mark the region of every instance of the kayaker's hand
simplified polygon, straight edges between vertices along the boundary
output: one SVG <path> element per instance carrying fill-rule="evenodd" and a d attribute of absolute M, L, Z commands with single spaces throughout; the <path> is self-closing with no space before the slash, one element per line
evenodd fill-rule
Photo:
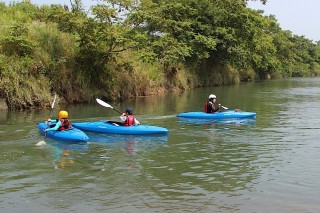
<path fill-rule="evenodd" d="M 222 107 L 221 106 L 220 102 L 218 105 L 218 108 Z"/>
<path fill-rule="evenodd" d="M 51 122 L 52 120 L 50 118 L 46 121 Z"/>

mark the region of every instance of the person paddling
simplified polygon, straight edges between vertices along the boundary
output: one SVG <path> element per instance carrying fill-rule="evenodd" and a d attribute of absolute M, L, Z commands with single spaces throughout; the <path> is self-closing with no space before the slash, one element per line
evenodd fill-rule
<path fill-rule="evenodd" d="M 134 117 L 133 112 L 131 108 L 127 108 L 125 112 L 120 115 L 120 117 L 119 117 L 121 121 L 122 121 L 124 126 L 131 126 L 135 125 L 135 126 L 140 124 L 140 122 L 136 119 Z"/>
<path fill-rule="evenodd" d="M 217 108 L 216 105 L 216 99 L 217 99 L 216 95 L 212 94 L 210 94 L 209 97 L 209 101 L 205 103 L 205 112 L 208 113 L 214 113 L 216 112 L 220 109 L 221 105 L 222 104 L 217 104 Z"/>
<path fill-rule="evenodd" d="M 69 130 L 71 128 L 71 124 L 68 118 L 68 112 L 63 110 L 58 113 L 58 117 L 57 121 L 54 125 L 53 127 L 43 130 L 46 132 L 49 131 L 58 131 Z M 48 122 L 49 125 L 51 123 L 51 119 L 49 117 Z"/>

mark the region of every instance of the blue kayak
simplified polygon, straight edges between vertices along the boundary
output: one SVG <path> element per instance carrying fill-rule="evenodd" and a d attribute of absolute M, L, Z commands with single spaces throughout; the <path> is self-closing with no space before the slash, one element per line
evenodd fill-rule
<path fill-rule="evenodd" d="M 251 118 L 255 118 L 257 113 L 253 112 L 238 111 L 232 110 L 227 110 L 225 111 L 213 113 L 197 112 L 186 112 L 178 114 L 177 117 L 185 118 L 202 119 L 236 119 Z"/>
<path fill-rule="evenodd" d="M 122 125 L 120 122 L 112 121 L 96 121 L 94 122 L 85 122 L 73 123 L 72 125 L 77 128 L 84 131 L 94 132 L 101 133 L 117 134 L 134 135 L 142 135 L 161 134 L 168 134 L 168 130 L 166 128 L 155 126 L 148 125 L 126 126 Z"/>
<path fill-rule="evenodd" d="M 50 131 L 46 132 L 46 137 L 57 140 L 61 141 L 78 142 L 87 142 L 89 138 L 84 132 L 76 128 L 72 127 L 72 128 L 68 130 L 58 131 Z M 48 127 L 47 123 L 42 122 L 37 124 L 41 135 L 45 135 L 45 134 L 44 130 L 48 128 Z"/>

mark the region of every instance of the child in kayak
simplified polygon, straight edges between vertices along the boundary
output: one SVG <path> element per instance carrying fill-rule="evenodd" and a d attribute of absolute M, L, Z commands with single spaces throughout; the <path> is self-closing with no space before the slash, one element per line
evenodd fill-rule
<path fill-rule="evenodd" d="M 50 131 L 58 131 L 69 130 L 71 128 L 71 124 L 68 118 L 68 112 L 66 111 L 60 111 L 58 115 L 58 117 L 57 121 L 53 127 L 50 126 L 51 120 L 49 117 L 48 122 L 48 126 L 50 127 L 52 127 L 45 130 L 44 130 L 45 132 Z"/>
<path fill-rule="evenodd" d="M 208 113 L 214 113 L 216 112 L 220 109 L 221 105 L 222 104 L 217 104 L 218 106 L 216 107 L 216 96 L 214 94 L 210 94 L 209 97 L 209 101 L 205 103 L 205 112 Z"/>
<path fill-rule="evenodd" d="M 119 118 L 120 118 L 120 119 L 123 123 L 124 126 L 130 126 L 135 125 L 135 126 L 140 124 L 140 122 L 136 119 L 134 118 L 132 109 L 131 108 L 127 108 L 125 112 L 121 114 Z"/>

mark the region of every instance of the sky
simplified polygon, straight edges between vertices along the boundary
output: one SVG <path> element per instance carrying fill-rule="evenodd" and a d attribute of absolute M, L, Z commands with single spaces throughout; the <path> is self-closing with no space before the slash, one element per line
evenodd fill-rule
<path fill-rule="evenodd" d="M 264 15 L 274 14 L 280 26 L 284 30 L 290 30 L 294 35 L 303 36 L 308 39 L 315 41 L 320 41 L 320 0 L 269 0 L 264 6 L 260 1 L 249 1 L 248 6 L 253 9 L 259 9 L 264 10 Z"/>
<path fill-rule="evenodd" d="M 289 30 L 295 35 L 304 36 L 309 39 L 315 41 L 320 41 L 320 0 L 270 0 L 264 5 L 258 0 L 254 1 L 248 1 L 248 6 L 253 9 L 259 9 L 264 10 L 264 15 L 275 15 L 276 19 L 277 19 L 280 26 L 283 30 Z M 70 0 L 31 0 L 31 3 L 38 5 L 47 4 L 55 4 L 70 5 Z M 86 11 L 90 9 L 90 6 L 100 1 L 98 0 L 83 0 L 83 5 Z M 14 1 L 18 2 L 21 0 L 0 0 L 2 2 L 9 3 Z"/>

